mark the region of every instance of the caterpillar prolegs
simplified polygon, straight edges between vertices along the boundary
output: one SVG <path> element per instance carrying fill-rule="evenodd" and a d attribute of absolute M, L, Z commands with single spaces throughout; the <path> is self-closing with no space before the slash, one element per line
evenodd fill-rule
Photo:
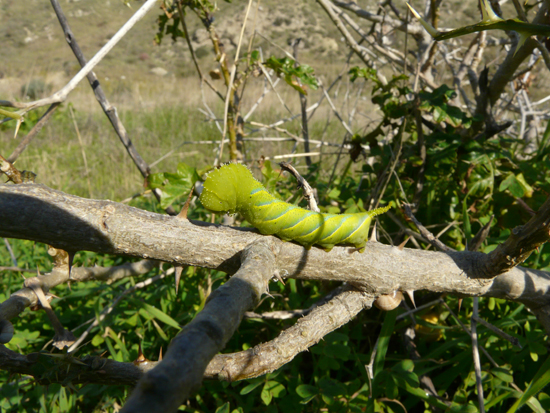
<path fill-rule="evenodd" d="M 250 171 L 245 165 L 230 163 L 208 174 L 200 199 L 205 208 L 216 213 L 239 213 L 264 235 L 275 235 L 286 241 L 294 241 L 308 248 L 315 244 L 328 251 L 338 244 L 351 244 L 363 252 L 367 241 L 369 228 L 372 218 L 387 211 L 391 206 L 384 207 L 361 213 L 341 214 L 320 213 L 304 209 L 280 200 L 271 195 L 262 184 L 255 179 Z"/>

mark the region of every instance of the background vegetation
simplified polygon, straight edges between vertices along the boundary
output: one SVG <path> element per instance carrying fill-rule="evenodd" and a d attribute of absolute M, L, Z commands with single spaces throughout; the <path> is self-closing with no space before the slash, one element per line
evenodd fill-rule
<path fill-rule="evenodd" d="M 348 50 L 326 16 L 310 3 L 299 3 L 293 13 L 267 2 L 260 5 L 274 12 L 256 29 L 263 34 L 251 49 L 261 51 L 264 63 L 270 55 L 282 59 L 290 37 L 307 37 L 299 56 L 300 65 L 311 64 L 321 88 L 307 88 L 309 103 L 325 100 L 309 121 L 309 138 L 333 144 L 309 150 L 316 153 L 308 166 L 304 157 L 289 158 L 318 193 L 321 209 L 327 212 L 355 212 L 373 208 L 381 200 L 394 206 L 393 212 L 380 219 L 379 239 L 397 246 L 408 237 L 420 248 L 429 248 L 400 208 L 401 201 L 418 202 L 415 217 L 451 248 L 465 250 L 475 234 L 494 216 L 489 234 L 479 250 L 488 253 L 509 236 L 511 229 L 526 222 L 550 194 L 550 128 L 544 125 L 533 146 L 511 128 L 481 139 L 469 134 L 473 124 L 485 120 L 459 103 L 449 75 L 435 76 L 437 88 L 415 89 L 415 80 L 396 67 L 367 68 L 363 62 L 348 58 Z M 167 33 L 160 46 L 153 44 L 158 16 L 150 14 L 96 71 L 140 153 L 146 157 L 154 174 L 145 182 L 117 140 L 84 84 L 71 96 L 15 165 L 38 173 L 37 181 L 75 195 L 128 202 L 133 206 L 159 212 L 171 203 L 179 210 L 183 199 L 170 199 L 160 206 L 150 188 L 174 185 L 212 164 L 220 140 L 219 115 L 225 109 L 212 92 L 199 87 L 186 44 L 181 37 L 174 44 Z M 180 410 L 195 412 L 365 412 L 478 411 L 469 325 L 473 312 L 473 300 L 416 292 L 417 311 L 412 314 L 409 300 L 395 311 L 368 310 L 273 374 L 241 382 L 208 381 Z M 95 328 L 77 354 L 102 354 L 118 361 L 136 360 L 142 348 L 146 358 L 156 360 L 171 338 L 203 308 L 207 295 L 226 280 L 225 273 L 186 267 L 177 294 L 172 277 L 160 278 L 148 288 L 136 288 Z M 478 328 L 486 411 L 509 412 L 523 395 L 528 408 L 537 412 L 550 411 L 550 396 L 542 388 L 549 382 L 547 334 L 523 304 L 492 298 L 479 298 L 479 317 L 509 335 L 508 339 L 484 326 Z M 55 17 L 48 18 L 49 7 L 37 1 L 32 14 L 20 13 L 21 2 L 0 2 L 1 25 L 7 48 L 0 86 L 2 99 L 34 99 L 54 92 L 78 69 L 68 48 L 62 47 Z M 69 383 L 42 386 L 29 377 L 10 376 L 1 371 L 0 408 L 8 412 L 118 411 L 130 391 L 125 387 L 89 385 L 77 389 Z M 115 299 L 141 281 L 166 272 L 170 267 L 164 263 L 145 275 L 106 283 L 90 282 L 57 287 L 52 305 L 62 324 L 77 336 Z M 275 156 L 302 152 L 302 141 L 285 142 L 280 140 L 246 141 L 239 153 L 272 192 L 291 202 L 301 202 L 302 195 L 291 178 L 281 174 Z M 66 10 L 83 49 L 94 50 L 111 35 L 132 13 L 124 4 L 115 1 L 98 4 L 68 2 Z M 7 238 L 0 247 L 0 267 L 16 266 L 30 272 L 1 270 L 4 288 L 0 292 L 0 303 L 23 285 L 21 274 L 48 273 L 53 266 L 45 245 Z M 271 293 L 254 312 L 258 314 L 309 308 L 337 285 L 288 279 L 285 285 L 273 284 Z M 27 310 L 14 322 L 17 332 L 7 348 L 26 354 L 48 348 L 52 330 L 44 312 Z M 233 353 L 270 340 L 296 320 L 249 316 L 224 350 Z M 282 81 L 277 93 L 269 93 L 253 118 L 256 123 L 264 126 L 300 113 L 300 93 Z M 242 21 L 243 5 L 220 4 L 215 14 L 221 38 L 238 42 L 235 20 Z M 196 54 L 205 72 L 217 68 L 211 48 L 201 37 L 201 21 L 189 19 Z M 271 138 L 302 136 L 301 117 L 297 116 L 283 126 L 247 131 L 244 135 Z M 132 260 L 80 251 L 75 258 L 74 266 L 113 266 Z M 248 109 L 268 87 L 264 78 L 250 76 L 240 106 Z M 539 87 L 526 89 L 534 101 L 547 95 L 548 70 L 540 65 L 532 69 Z M 1 153 L 8 154 L 17 146 L 12 122 L 0 125 Z M 546 244 L 523 265 L 550 271 L 550 248 Z M 207 221 L 213 218 L 197 203 L 193 203 L 189 218 Z M 479 20 L 472 4 L 446 21 L 450 26 L 457 17 Z M 19 134 L 25 135 L 41 115 L 31 111 Z M 487 64 L 502 57 L 495 48 L 485 54 Z M 34 66 L 38 54 L 48 55 L 48 65 Z M 249 54 L 241 67 L 255 68 Z M 438 396 L 425 392 L 430 382 Z M 396 45 L 405 45 L 404 37 L 397 37 Z M 451 3 L 442 5 L 443 12 L 454 7 Z M 324 97 L 327 90 L 334 107 Z M 180 170 L 179 177 L 166 174 Z"/>

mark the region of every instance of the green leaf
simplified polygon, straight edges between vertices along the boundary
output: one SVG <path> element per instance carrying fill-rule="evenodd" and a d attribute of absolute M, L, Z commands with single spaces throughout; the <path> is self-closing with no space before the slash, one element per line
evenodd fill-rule
<path fill-rule="evenodd" d="M 260 380 L 254 383 L 251 383 L 244 387 L 240 392 L 241 395 L 245 395 L 251 392 L 256 388 L 260 386 L 263 382 L 263 380 Z"/>
<path fill-rule="evenodd" d="M 286 390 L 284 386 L 280 383 L 276 381 L 272 380 L 269 380 L 266 384 L 267 389 L 270 391 L 273 397 L 278 398 L 282 397 L 286 394 Z"/>
<path fill-rule="evenodd" d="M 515 175 L 511 173 L 504 181 L 502 181 L 499 187 L 499 191 L 503 192 L 508 189 L 514 197 L 520 198 L 525 195 L 525 189 L 521 181 Z"/>
<path fill-rule="evenodd" d="M 497 367 L 499 368 L 495 368 L 491 369 L 491 372 L 494 376 L 507 383 L 512 383 L 513 381 L 513 376 L 511 371 L 507 369 L 502 367 Z"/>
<path fill-rule="evenodd" d="M 283 77 L 286 83 L 301 93 L 307 95 L 307 91 L 304 86 L 307 86 L 314 90 L 318 89 L 318 83 L 314 75 L 314 70 L 307 64 L 296 65 L 296 61 L 288 57 L 278 58 L 273 56 L 263 63 L 265 66 L 274 70 L 278 76 Z"/>
<path fill-rule="evenodd" d="M 397 363 L 392 367 L 392 371 L 394 371 L 398 373 L 402 373 L 411 372 L 414 370 L 414 363 L 413 361 L 409 359 L 405 359 L 405 360 L 400 361 Z"/>
<path fill-rule="evenodd" d="M 179 330 L 181 330 L 179 323 L 172 318 L 155 307 L 150 305 L 146 303 L 141 303 L 142 307 L 151 315 L 164 323 L 173 327 Z"/>
<path fill-rule="evenodd" d="M 96 334 L 93 338 L 91 344 L 96 347 L 100 345 L 105 341 L 101 334 Z"/>
<path fill-rule="evenodd" d="M 123 359 L 128 360 L 130 359 L 129 353 L 126 347 L 126 346 L 118 336 L 113 329 L 109 329 L 109 336 L 114 340 L 117 345 L 123 356 Z"/>
<path fill-rule="evenodd" d="M 261 398 L 265 405 L 269 405 L 271 403 L 273 395 L 272 394 L 268 385 L 266 382 L 261 392 Z"/>
<path fill-rule="evenodd" d="M 386 313 L 386 314 L 382 328 L 379 335 L 377 352 L 375 357 L 374 366 L 374 376 L 380 373 L 383 369 L 386 354 L 388 349 L 390 338 L 394 330 L 395 321 L 397 316 L 397 311 L 390 311 Z"/>
<path fill-rule="evenodd" d="M 230 411 L 230 404 L 228 401 L 221 406 L 216 409 L 215 413 L 229 413 Z"/>
<path fill-rule="evenodd" d="M 427 394 L 426 391 L 418 387 L 413 387 L 405 383 L 403 387 L 407 392 L 423 400 L 432 406 L 436 407 L 444 411 L 448 411 L 448 406 L 443 402 L 436 398 L 432 396 Z M 399 383 L 399 384 L 401 388 L 401 383 Z"/>
<path fill-rule="evenodd" d="M 498 404 L 504 400 L 508 398 L 514 397 L 514 394 L 519 393 L 511 388 L 508 392 L 504 392 L 490 400 L 489 402 L 485 404 L 485 408 L 487 412 L 489 409 Z"/>
<path fill-rule="evenodd" d="M 363 78 L 374 82 L 378 85 L 380 85 L 379 79 L 378 79 L 376 70 L 372 68 L 366 68 L 352 67 L 348 73 L 352 82 L 353 82 L 359 78 Z"/>
<path fill-rule="evenodd" d="M 260 396 L 265 405 L 269 405 L 273 397 L 277 398 L 282 397 L 286 394 L 286 389 L 282 384 L 277 381 L 273 380 L 268 380 L 264 385 L 262 392 Z"/>
<path fill-rule="evenodd" d="M 385 388 L 386 396 L 390 399 L 397 399 L 399 395 L 399 392 L 397 384 L 392 375 L 388 374 L 386 377 Z"/>
<path fill-rule="evenodd" d="M 543 364 L 542 364 L 526 390 L 523 394 L 514 404 L 508 411 L 507 413 L 512 413 L 516 412 L 519 408 L 525 404 L 534 396 L 550 383 L 550 357 L 548 357 Z"/>
<path fill-rule="evenodd" d="M 260 60 L 260 54 L 258 50 L 253 50 L 250 55 L 250 59 L 252 62 L 256 62 Z"/>
<path fill-rule="evenodd" d="M 157 332 L 162 339 L 166 341 L 169 341 L 169 339 L 165 332 L 163 330 L 155 320 L 156 319 L 152 319 L 151 321 L 153 324 Z"/>
<path fill-rule="evenodd" d="M 459 404 L 453 403 L 453 404 L 450 409 L 450 412 L 455 413 L 478 413 L 479 409 L 475 406 L 469 403 L 470 404 Z"/>
<path fill-rule="evenodd" d="M 325 346 L 324 351 L 325 355 L 329 356 L 330 357 L 337 358 L 342 360 L 347 361 L 351 352 L 349 347 L 346 345 L 337 343 L 335 344 L 330 344 Z"/>
<path fill-rule="evenodd" d="M 317 387 L 311 385 L 303 384 L 299 385 L 296 389 L 296 393 L 301 397 L 305 399 L 309 399 L 309 400 L 319 394 L 319 391 Z"/>
<path fill-rule="evenodd" d="M 125 321 L 125 323 L 133 327 L 135 327 L 137 324 L 139 320 L 139 317 L 137 313 L 134 314 L 134 315 L 129 318 L 128 317 Z"/>
<path fill-rule="evenodd" d="M 195 182 L 200 179 L 196 169 L 191 167 L 184 163 L 179 163 L 175 173 L 168 173 L 168 172 L 152 174 L 147 178 L 148 186 L 152 189 L 158 189 L 161 193 L 161 199 L 160 206 L 164 209 L 171 205 L 177 200 L 183 197 L 187 197 L 189 193 L 194 187 Z"/>
<path fill-rule="evenodd" d="M 346 389 L 344 385 L 338 381 L 327 377 L 323 377 L 319 382 L 319 387 L 322 394 L 331 398 L 342 396 L 346 395 L 347 393 Z"/>
<path fill-rule="evenodd" d="M 524 191 L 524 195 L 528 197 L 531 197 L 533 192 L 533 188 L 527 183 L 522 173 L 516 175 L 517 182 L 519 183 Z"/>
<path fill-rule="evenodd" d="M 395 364 L 391 369 L 391 374 L 396 383 L 402 387 L 405 387 L 405 383 L 413 387 L 419 387 L 419 380 L 417 374 L 413 373 L 414 368 L 414 364 L 412 360 L 403 360 Z"/>
<path fill-rule="evenodd" d="M 122 362 L 124 361 L 117 351 L 116 352 L 112 344 L 110 339 L 107 337 L 105 337 L 105 342 L 108 348 L 110 354 L 112 358 L 116 361 Z"/>

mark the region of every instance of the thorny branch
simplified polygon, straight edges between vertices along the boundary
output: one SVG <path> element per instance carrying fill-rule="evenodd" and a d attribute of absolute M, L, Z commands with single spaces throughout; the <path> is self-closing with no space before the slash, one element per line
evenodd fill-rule
<path fill-rule="evenodd" d="M 0 185 L 0 221 L 5 223 L 0 229 L 0 237 L 23 238 L 46 243 L 67 250 L 84 250 L 154 259 L 182 265 L 190 265 L 216 269 L 231 273 L 237 271 L 239 253 L 250 243 L 264 236 L 249 230 L 212 225 L 199 221 L 182 220 L 137 209 L 116 202 L 89 200 L 62 193 L 37 184 L 21 185 Z M 395 290 L 421 290 L 500 297 L 520 301 L 534 309 L 541 308 L 549 304 L 550 298 L 543 293 L 550 279 L 546 272 L 517 267 L 512 268 L 498 277 L 488 278 L 484 265 L 487 256 L 481 253 L 465 251 L 461 252 L 448 251 L 444 253 L 409 249 L 401 249 L 369 241 L 364 254 L 354 253 L 347 247 L 335 247 L 330 254 L 318 248 L 307 250 L 292 243 L 283 243 L 278 258 L 278 270 L 283 277 L 352 282 L 376 296 L 390 293 Z M 7 302 L 0 306 L 0 319 L 16 316 L 17 311 L 11 310 L 8 317 L 3 316 L 10 306 Z M 547 203 L 539 212 L 543 217 Z M 202 241 L 206 236 L 210 241 L 206 244 Z M 31 297 L 24 301 L 30 305 Z M 282 242 L 272 237 L 275 243 Z M 201 254 L 193 254 L 200 249 Z"/>
<path fill-rule="evenodd" d="M 164 362 L 139 364 L 120 363 L 95 357 L 76 359 L 70 354 L 58 362 L 43 353 L 21 355 L 0 346 L 0 366 L 10 371 L 33 375 L 36 363 L 56 367 L 56 377 L 36 377 L 43 383 L 71 381 L 75 383 L 134 384 L 143 379 L 124 411 L 147 411 L 177 408 L 203 377 L 233 380 L 255 377 L 277 369 L 337 327 L 346 323 L 364 308 L 369 308 L 375 297 L 397 290 L 410 291 L 418 289 L 467 295 L 501 297 L 525 303 L 538 316 L 546 331 L 550 333 L 550 300 L 545 293 L 550 287 L 550 274 L 516 266 L 534 249 L 549 238 L 549 199 L 530 222 L 514 231 L 509 240 L 488 256 L 479 253 L 447 251 L 443 253 L 394 248 L 370 241 L 365 254 L 359 255 L 344 247 L 336 247 L 330 257 L 315 248 L 308 252 L 299 246 L 259 235 L 251 231 L 226 228 L 152 214 L 111 202 L 84 200 L 36 185 L 14 186 L 0 185 L 0 221 L 8 223 L 0 229 L 0 236 L 32 239 L 72 250 L 88 250 L 161 260 L 179 265 L 186 264 L 218 269 L 237 274 L 226 286 L 239 283 L 239 277 L 249 270 L 266 270 L 260 279 L 266 283 L 273 271 L 280 271 L 284 276 L 307 279 L 349 281 L 365 291 L 359 293 L 347 284 L 327 305 L 319 306 L 276 339 L 241 353 L 214 356 L 237 326 L 245 308 L 249 308 L 264 288 L 256 288 L 233 305 L 232 323 L 218 320 L 216 340 L 211 340 L 197 359 L 196 337 L 202 340 L 205 325 L 210 329 L 218 299 L 227 299 L 223 292 L 214 293 L 203 313 L 176 338 Z M 415 58 L 423 64 L 419 75 L 425 85 L 434 88 L 433 76 L 437 69 L 435 47 L 420 25 L 408 23 L 390 2 L 384 4 L 396 17 L 372 13 L 351 2 L 318 0 L 356 54 L 370 67 L 378 63 L 402 65 L 412 71 L 422 66 L 405 60 Z M 531 41 L 515 55 L 511 50 L 492 78 L 476 72 L 487 43 L 483 33 L 472 42 L 460 60 L 456 52 L 440 51 L 445 61 L 452 70 L 455 84 L 463 99 L 474 112 L 485 116 L 486 129 L 501 127 L 492 124 L 491 109 L 499 105 L 500 96 L 507 84 L 516 77 L 521 64 L 538 48 L 548 66 L 548 52 L 539 42 Z M 71 273 L 56 267 L 50 274 L 31 278 L 27 285 L 31 286 L 15 293 L 0 306 L 0 328 L 10 329 L 8 321 L 28 306 L 37 304 L 37 297 L 59 284 L 89 279 L 112 280 L 132 274 L 144 274 L 158 262 L 147 259 L 122 268 L 73 268 Z M 417 42 L 418 52 L 404 54 L 383 44 L 383 26 L 411 34 Z M 3 105 L 27 110 L 53 102 L 40 127 L 72 89 L 62 93 L 76 78 L 49 99 L 23 104 L 2 101 Z M 267 255 L 260 260 L 271 264 L 245 269 L 250 254 L 258 248 Z M 343 9 L 374 24 L 373 29 L 367 34 Z M 548 1 L 542 3 L 535 21 L 548 22 Z M 174 374 L 172 367 L 175 363 L 186 364 L 190 375 Z M 83 70 L 76 76 L 93 78 L 90 62 L 86 65 L 82 57 Z M 20 146 L 23 150 L 38 130 L 30 132 Z M 473 101 L 461 82 L 467 74 Z M 1 158 L 0 166 L 11 173 L 13 165 Z M 200 247 L 204 254 L 197 258 L 188 252 Z M 369 44 L 367 48 L 353 38 L 357 34 Z M 219 46 L 217 35 L 211 30 L 213 45 Z M 166 405 L 149 406 L 153 399 Z M 227 84 L 230 75 L 227 69 L 223 74 Z M 218 57 L 226 56 L 222 49 L 217 48 Z M 382 75 L 378 74 L 381 83 L 387 83 Z M 23 181 L 14 174 L 16 184 Z M 212 245 L 201 243 L 206 237 Z M 66 32 L 72 35 L 68 26 L 63 26 Z M 353 37 L 346 25 L 356 33 Z M 289 133 L 298 143 L 299 138 Z M 111 105 L 104 99 L 107 109 Z"/>
<path fill-rule="evenodd" d="M 285 330 L 275 339 L 244 351 L 228 354 L 218 354 L 210 361 L 204 373 L 204 379 L 235 381 L 257 377 L 276 370 L 286 364 L 298 354 L 318 342 L 328 333 L 347 323 L 361 311 L 372 306 L 373 296 L 354 290 L 350 285 L 339 288 L 325 303 L 324 300 L 307 315 L 303 317 L 293 326 Z M 45 360 L 52 362 L 46 354 L 32 353 L 26 356 L 12 351 L 0 345 L 0 366 L 4 369 L 18 373 L 31 375 L 42 384 L 71 381 L 73 384 L 88 383 L 135 386 L 145 373 L 157 366 L 158 362 L 150 361 L 143 363 L 117 362 L 113 360 L 90 356 L 79 358 L 68 356 L 66 360 L 50 365 L 57 375 L 50 374 L 45 377 L 36 374 L 32 366 Z M 70 371 L 61 367 L 72 359 L 72 366 Z"/>
<path fill-rule="evenodd" d="M 146 179 L 151 172 L 150 167 L 138 152 L 128 134 L 119 116 L 116 108 L 109 102 L 97 77 L 94 72 L 90 70 L 86 76 L 98 102 L 111 123 L 118 137 L 141 174 Z M 63 12 L 58 0 L 50 0 L 57 17 L 65 35 L 66 40 L 78 61 L 83 68 L 87 66 L 87 61 L 82 52 Z M 17 157 L 28 144 L 32 138 L 42 127 L 41 123 L 43 118 L 39 122 L 21 143 L 10 157 Z M 59 103 L 54 103 L 43 116 L 45 122 L 47 121 L 46 115 L 50 116 Z M 160 199 L 160 193 L 158 189 L 154 189 L 153 193 L 159 201 Z M 174 214 L 173 208 L 169 207 L 166 211 L 170 214 Z M 21 147 L 21 150 L 17 150 Z M 34 132 L 38 128 L 38 130 Z"/>
<path fill-rule="evenodd" d="M 169 412 L 174 411 L 200 386 L 207 366 L 212 358 L 223 348 L 241 322 L 244 312 L 256 305 L 263 293 L 267 292 L 267 286 L 276 269 L 276 251 L 268 239 L 260 239 L 245 248 L 241 255 L 241 267 L 233 277 L 210 295 L 204 308 L 172 341 L 164 359 L 141 379 L 121 412 L 151 412 L 156 411 Z"/>

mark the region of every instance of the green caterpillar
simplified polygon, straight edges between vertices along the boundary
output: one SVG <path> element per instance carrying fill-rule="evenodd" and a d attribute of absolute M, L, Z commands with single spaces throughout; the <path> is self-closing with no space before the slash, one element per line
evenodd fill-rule
<path fill-rule="evenodd" d="M 343 214 L 326 214 L 307 210 L 282 201 L 271 195 L 262 184 L 255 179 L 249 169 L 245 165 L 231 163 L 209 173 L 200 196 L 200 200 L 204 207 L 213 212 L 234 213 L 238 212 L 264 235 L 276 235 L 283 240 L 288 241 L 292 240 L 308 248 L 315 244 L 329 251 L 337 244 L 351 244 L 363 252 L 367 241 L 368 231 L 372 218 L 387 211 L 389 206 L 361 213 Z"/>

